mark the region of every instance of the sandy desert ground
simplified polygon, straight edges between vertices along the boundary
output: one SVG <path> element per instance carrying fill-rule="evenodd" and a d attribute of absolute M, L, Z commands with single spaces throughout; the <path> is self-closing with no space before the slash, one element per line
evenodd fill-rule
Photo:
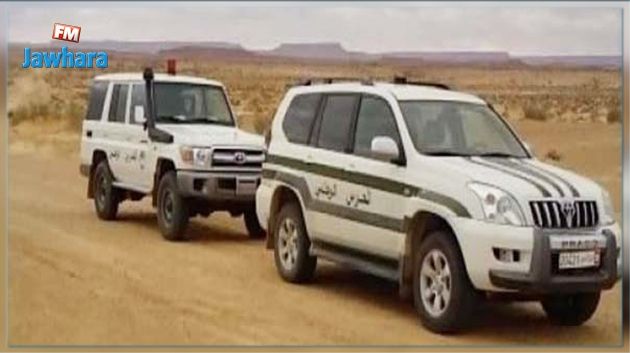
<path fill-rule="evenodd" d="M 167 345 L 447 345 L 579 344 L 620 344 L 621 286 L 605 293 L 595 317 L 580 328 L 563 328 L 550 325 L 537 303 L 486 303 L 470 332 L 455 336 L 434 335 L 421 327 L 410 302 L 399 300 L 395 284 L 329 264 L 319 266 L 315 282 L 302 287 L 284 283 L 275 272 L 272 253 L 264 250 L 262 242 L 249 240 L 240 221 L 218 213 L 207 219 L 195 218 L 191 226 L 192 241 L 172 244 L 161 239 L 149 201 L 123 204 L 118 222 L 99 222 L 86 196 L 86 181 L 78 174 L 78 123 L 47 115 L 13 123 L 10 131 L 9 238 L 10 262 L 9 344 L 17 345 L 57 344 L 62 345 L 129 345 L 140 344 Z M 510 80 L 477 85 L 470 89 L 498 98 L 504 112 L 518 116 L 510 120 L 522 136 L 534 146 L 540 158 L 575 170 L 596 180 L 609 190 L 619 211 L 621 190 L 620 123 L 606 123 L 606 104 L 615 84 L 614 76 L 606 72 L 546 75 L 536 72 L 510 75 L 515 82 L 530 82 L 531 77 L 542 77 L 560 86 L 543 91 L 557 105 L 548 112 L 553 118 L 542 122 L 523 118 L 522 96 L 507 90 Z M 230 76 L 229 70 L 217 75 L 227 83 L 248 130 L 258 130 L 256 121 L 266 119 L 290 75 L 279 69 L 270 97 L 260 96 L 261 89 Z M 593 95 L 605 97 L 589 108 L 588 118 L 571 117 L 575 96 L 567 96 L 563 82 L 580 97 L 588 92 L 579 79 L 589 83 L 594 79 L 603 87 Z M 13 76 L 9 92 L 15 113 L 28 103 L 28 86 L 46 83 L 50 78 Z M 67 94 L 53 89 L 41 94 L 51 104 L 57 104 L 55 96 Z M 72 103 L 80 106 L 85 88 L 77 87 Z M 484 76 L 480 73 L 460 80 L 472 82 Z M 460 79 L 456 70 L 452 79 Z M 81 80 L 90 78 L 83 72 Z"/>

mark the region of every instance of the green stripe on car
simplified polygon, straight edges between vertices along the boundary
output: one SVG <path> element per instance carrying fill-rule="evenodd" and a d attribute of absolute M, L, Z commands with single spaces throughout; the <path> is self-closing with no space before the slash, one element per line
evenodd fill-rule
<path fill-rule="evenodd" d="M 551 176 L 555 178 L 561 182 L 568 188 L 570 189 L 573 197 L 580 197 L 580 195 L 577 189 L 568 181 L 567 180 L 556 173 L 546 169 L 544 169 L 538 166 L 528 162 L 522 161 L 522 164 L 534 169 Z"/>
<path fill-rule="evenodd" d="M 267 155 L 266 162 L 318 175 L 332 178 L 360 185 L 382 191 L 396 194 L 408 197 L 417 197 L 443 206 L 449 209 L 455 214 L 460 217 L 470 218 L 471 216 L 467 209 L 458 201 L 450 197 L 439 193 L 389 179 L 357 172 L 350 172 L 342 169 L 316 163 L 306 163 L 297 159 L 283 156 L 273 155 Z M 277 178 L 278 171 L 266 171 L 268 167 L 263 168 L 263 178 L 275 172 Z M 371 217 L 380 217 L 380 216 L 370 213 Z M 325 203 L 326 207 L 330 207 L 330 203 Z"/>
<path fill-rule="evenodd" d="M 263 177 L 275 179 L 291 186 L 299 192 L 306 208 L 314 211 L 339 217 L 366 224 L 399 232 L 405 231 L 405 221 L 366 211 L 325 202 L 312 197 L 312 194 L 304 178 L 287 173 L 274 170 L 263 169 Z"/>
<path fill-rule="evenodd" d="M 464 159 L 472 163 L 496 170 L 503 173 L 519 179 L 526 182 L 534 187 L 541 193 L 543 197 L 552 197 L 551 193 L 541 184 L 510 169 L 507 169 L 510 167 L 500 164 L 496 163 L 496 160 L 485 160 L 487 159 L 479 160 L 475 160 L 469 157 L 467 157 Z"/>
<path fill-rule="evenodd" d="M 532 177 L 537 178 L 542 181 L 552 186 L 558 193 L 560 197 L 565 197 L 564 192 L 562 188 L 550 177 L 535 170 L 523 164 L 507 159 L 499 158 L 494 159 L 490 159 L 495 162 L 514 169 L 526 174 Z"/>

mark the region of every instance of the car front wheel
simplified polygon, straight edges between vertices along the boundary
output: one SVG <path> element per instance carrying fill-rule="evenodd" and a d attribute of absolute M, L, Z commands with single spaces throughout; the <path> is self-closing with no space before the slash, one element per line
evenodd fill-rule
<path fill-rule="evenodd" d="M 100 219 L 107 220 L 114 220 L 117 214 L 119 203 L 119 192 L 113 185 L 113 176 L 106 160 L 102 160 L 95 168 L 93 177 L 94 203 L 97 215 Z"/>
<path fill-rule="evenodd" d="M 157 212 L 157 218 L 159 227 L 164 238 L 170 241 L 176 241 L 184 239 L 184 234 L 187 228 L 190 216 L 186 199 L 180 195 L 177 183 L 176 174 L 174 171 L 169 171 L 163 175 L 160 181 L 158 189 Z"/>
<path fill-rule="evenodd" d="M 244 211 L 244 222 L 250 238 L 255 239 L 260 239 L 265 237 L 265 231 L 260 224 L 257 217 L 256 213 L 255 208 L 250 208 Z"/>
<path fill-rule="evenodd" d="M 590 319 L 596 310 L 600 299 L 600 292 L 588 292 L 586 293 L 581 293 L 561 295 L 552 295 L 545 298 L 541 301 L 542 306 L 547 315 L 552 323 L 565 326 L 578 326 Z"/>
<path fill-rule="evenodd" d="M 313 277 L 317 262 L 317 258 L 309 255 L 310 241 L 307 235 L 303 218 L 299 206 L 295 203 L 286 203 L 281 209 L 276 222 L 274 232 L 274 238 L 275 242 L 274 251 L 275 264 L 279 273 L 284 280 L 294 283 L 300 283 L 308 281 Z"/>
<path fill-rule="evenodd" d="M 466 271 L 461 253 L 453 235 L 445 231 L 436 231 L 427 235 L 415 253 L 413 287 L 414 304 L 424 326 L 432 331 L 440 333 L 452 333 L 460 330 L 468 324 L 478 299 L 478 294 L 471 284 Z"/>

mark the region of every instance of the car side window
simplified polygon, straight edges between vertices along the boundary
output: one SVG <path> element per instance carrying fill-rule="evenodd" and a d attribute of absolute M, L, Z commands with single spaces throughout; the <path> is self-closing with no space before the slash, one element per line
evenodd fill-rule
<path fill-rule="evenodd" d="M 105 81 L 95 81 L 93 84 L 91 89 L 89 103 L 85 120 L 100 120 L 104 104 L 109 82 Z"/>
<path fill-rule="evenodd" d="M 391 137 L 400 147 L 400 138 L 393 113 L 386 101 L 380 98 L 368 96 L 364 96 L 361 100 L 356 126 L 353 152 L 358 155 L 369 157 L 371 149 L 371 144 L 374 137 L 381 136 Z"/>
<path fill-rule="evenodd" d="M 331 95 L 327 96 L 321 119 L 320 127 L 317 146 L 334 151 L 345 152 L 349 142 L 349 138 L 353 117 L 358 96 L 345 94 L 346 95 Z"/>
<path fill-rule="evenodd" d="M 321 99 L 321 94 L 303 94 L 295 97 L 292 100 L 283 121 L 283 130 L 290 142 L 301 144 L 307 144 L 311 130 Z"/>
<path fill-rule="evenodd" d="M 115 84 L 113 88 L 108 119 L 109 122 L 125 123 L 125 116 L 127 99 L 128 85 Z"/>
<path fill-rule="evenodd" d="M 135 114 L 135 110 L 137 106 L 142 106 L 146 115 L 146 108 L 144 108 L 145 102 L 145 86 L 142 84 L 134 84 L 132 87 L 131 99 L 130 112 L 130 120 L 131 124 L 142 124 L 142 121 L 136 121 Z"/>

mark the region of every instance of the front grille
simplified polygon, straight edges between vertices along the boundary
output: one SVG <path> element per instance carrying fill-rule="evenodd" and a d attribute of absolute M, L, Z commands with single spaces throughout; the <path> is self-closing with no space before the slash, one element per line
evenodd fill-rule
<path fill-rule="evenodd" d="M 570 202 L 548 201 L 531 201 L 530 206 L 535 225 L 542 228 L 587 228 L 596 226 L 599 221 L 599 217 L 596 201 L 574 201 Z"/>
<path fill-rule="evenodd" d="M 215 167 L 240 168 L 246 167 L 247 168 L 262 168 L 262 164 L 264 161 L 264 153 L 260 150 L 230 149 L 214 149 L 212 156 L 212 166 Z"/>

